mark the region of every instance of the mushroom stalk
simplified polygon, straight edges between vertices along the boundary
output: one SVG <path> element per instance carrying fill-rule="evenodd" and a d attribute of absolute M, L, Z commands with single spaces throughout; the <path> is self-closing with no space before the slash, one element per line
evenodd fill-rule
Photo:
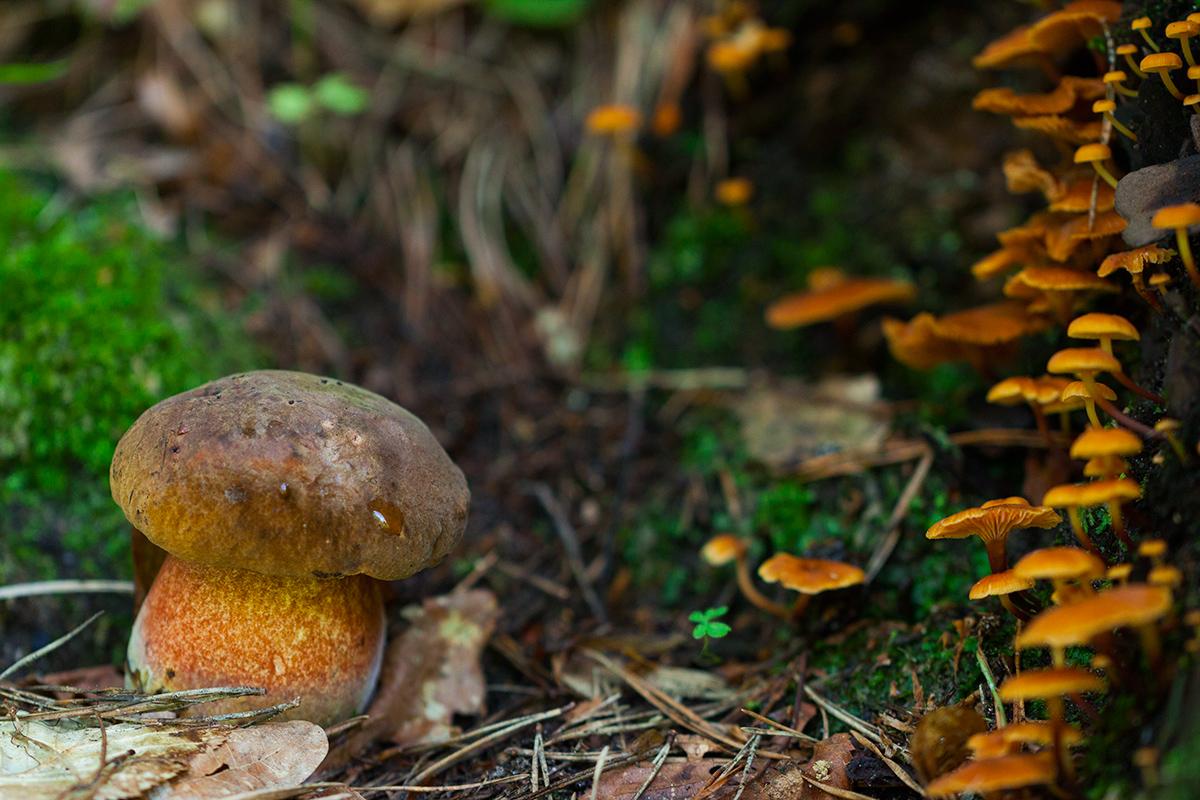
<path fill-rule="evenodd" d="M 1074 534 L 1079 542 L 1088 550 L 1097 556 L 1103 558 L 1102 554 L 1090 539 L 1084 528 L 1078 507 L 1068 507 L 1067 510 Z"/>
<path fill-rule="evenodd" d="M 1110 416 L 1122 426 L 1148 439 L 1155 438 L 1157 434 L 1154 430 L 1123 413 L 1107 400 L 1098 396 L 1093 398 L 1094 402 Z"/>
<path fill-rule="evenodd" d="M 1134 545 L 1124 527 L 1121 509 L 1120 502 L 1116 500 L 1112 500 L 1107 504 L 1115 534 L 1130 551 L 1135 550 Z"/>
<path fill-rule="evenodd" d="M 1004 537 L 995 539 L 984 540 L 985 547 L 987 552 L 990 568 L 993 574 L 1005 572 L 1008 568 L 1007 556 Z"/>
<path fill-rule="evenodd" d="M 1190 246 L 1189 238 L 1187 234 L 1187 227 L 1181 227 L 1176 228 L 1177 247 L 1189 277 L 1195 287 L 1200 288 L 1200 273 L 1197 269 Z"/>
<path fill-rule="evenodd" d="M 1111 373 L 1116 380 L 1131 391 L 1161 406 L 1166 404 L 1166 399 L 1136 384 L 1124 371 Z"/>
<path fill-rule="evenodd" d="M 1085 406 L 1089 419 L 1093 426 L 1099 428 L 1103 427 L 1095 410 L 1096 401 L 1100 397 L 1100 393 L 1096 385 L 1093 373 L 1085 372 L 1079 375 L 1087 388 L 1088 396 L 1085 400 Z"/>
<path fill-rule="evenodd" d="M 750 571 L 748 558 L 742 553 L 736 560 L 736 576 L 739 587 L 744 596 L 755 606 L 775 616 L 785 620 L 791 617 L 793 613 L 793 609 L 772 601 L 761 593 L 754 584 Z"/>

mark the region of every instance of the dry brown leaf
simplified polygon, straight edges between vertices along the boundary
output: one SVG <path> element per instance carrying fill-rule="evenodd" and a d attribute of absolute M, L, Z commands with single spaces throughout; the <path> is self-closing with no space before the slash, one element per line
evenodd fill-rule
<path fill-rule="evenodd" d="M 479 661 L 481 652 L 492 634 L 498 614 L 498 604 L 492 592 L 478 589 L 425 600 L 423 605 L 405 610 L 411 625 L 402 635 L 389 642 L 385 655 L 378 690 L 367 711 L 369 719 L 334 750 L 325 766 L 329 768 L 345 763 L 375 740 L 386 739 L 401 745 L 445 740 L 454 732 L 452 723 L 454 714 L 480 714 L 484 709 L 485 683 Z"/>
<path fill-rule="evenodd" d="M 366 16 L 374 23 L 381 26 L 389 27 L 413 18 L 429 17 L 464 4 L 467 0 L 358 0 L 358 5 Z"/>
<path fill-rule="evenodd" d="M 327 754 L 328 744 L 324 731 L 313 723 L 297 720 L 272 723 L 230 731 L 218 746 L 204 750 L 192 756 L 185 775 L 152 793 L 152 800 L 212 800 L 245 792 L 299 785 L 314 772 Z"/>
<path fill-rule="evenodd" d="M 748 451 L 752 458 L 776 470 L 786 470 L 808 457 L 839 451 L 875 450 L 886 437 L 890 428 L 888 416 L 879 403 L 879 380 L 872 376 L 827 378 L 814 386 L 789 381 L 781 386 L 752 388 L 734 402 L 734 409 L 740 420 Z"/>

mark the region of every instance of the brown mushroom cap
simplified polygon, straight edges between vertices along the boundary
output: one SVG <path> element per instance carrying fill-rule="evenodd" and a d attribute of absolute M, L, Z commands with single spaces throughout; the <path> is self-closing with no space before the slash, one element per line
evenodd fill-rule
<path fill-rule="evenodd" d="M 1105 563 L 1093 554 L 1083 549 L 1072 547 L 1052 547 L 1041 549 L 1028 553 L 1017 562 L 1012 571 L 1016 576 L 1030 581 L 1041 580 L 1077 580 L 1101 578 L 1105 573 Z"/>
<path fill-rule="evenodd" d="M 1074 667 L 1054 667 L 1042 669 L 1027 670 L 1004 681 L 999 688 L 1000 698 L 1006 702 L 1052 698 L 1074 693 L 1099 691 L 1103 690 L 1105 685 L 1103 679 L 1089 671 Z M 1053 610 L 1076 608 L 1076 606 L 1064 606 Z"/>
<path fill-rule="evenodd" d="M 762 564 L 758 571 L 759 577 L 767 583 L 780 583 L 787 589 L 810 595 L 860 584 L 865 580 L 865 573 L 859 567 L 841 562 L 819 559 L 803 558 L 784 553 L 777 553 Z"/>
<path fill-rule="evenodd" d="M 297 372 L 261 371 L 229 376 L 164 400 L 145 412 L 118 442 L 110 473 L 111 494 L 130 522 L 157 545 L 182 559 L 209 565 L 239 568 L 280 576 L 364 574 L 384 580 L 402 579 L 439 561 L 459 542 L 465 526 L 470 496 L 464 477 L 421 420 L 383 397 L 340 381 Z"/>
<path fill-rule="evenodd" d="M 948 797 L 968 792 L 987 794 L 1004 790 L 1052 783 L 1056 776 L 1056 769 L 1052 755 L 1048 753 L 1022 754 L 970 761 L 955 770 L 932 781 L 924 789 L 929 797 Z"/>
<path fill-rule="evenodd" d="M 1093 428 L 1086 430 L 1075 439 L 1070 448 L 1070 456 L 1074 459 L 1084 460 L 1104 456 L 1127 456 L 1139 454 L 1143 448 L 1142 441 L 1138 436 L 1123 428 Z"/>
<path fill-rule="evenodd" d="M 770 327 L 778 329 L 794 328 L 831 320 L 876 304 L 912 301 L 916 295 L 916 287 L 908 281 L 877 278 L 849 278 L 823 288 L 786 296 L 771 304 L 766 311 L 766 321 Z"/>
<path fill-rule="evenodd" d="M 1139 584 L 1131 584 L 1108 590 L 1065 606 L 1059 606 L 1046 610 L 1033 619 L 1017 637 L 1016 643 L 1018 648 L 1041 647 L 1064 647 L 1086 643 L 1099 634 L 1124 626 L 1142 626 L 1156 621 L 1170 610 L 1172 603 L 1170 592 L 1166 588 Z"/>

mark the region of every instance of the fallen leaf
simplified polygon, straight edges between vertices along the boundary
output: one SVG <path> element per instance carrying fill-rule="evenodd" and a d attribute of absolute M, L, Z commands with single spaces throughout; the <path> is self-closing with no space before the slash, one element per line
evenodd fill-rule
<path fill-rule="evenodd" d="M 324 731 L 313 723 L 297 720 L 271 723 L 229 731 L 219 745 L 197 752 L 187 764 L 187 774 L 151 793 L 150 800 L 210 800 L 244 792 L 293 786 L 300 784 L 316 770 L 328 752 L 328 742 Z"/>
<path fill-rule="evenodd" d="M 889 431 L 888 415 L 879 404 L 879 382 L 874 376 L 826 378 L 815 386 L 790 381 L 781 386 L 753 388 L 734 401 L 733 408 L 739 418 L 748 452 L 752 458 L 775 470 L 785 470 L 810 457 L 846 450 L 875 450 L 882 444 Z"/>
<path fill-rule="evenodd" d="M 454 714 L 481 714 L 484 708 L 485 682 L 480 663 L 481 652 L 492 634 L 498 614 L 498 604 L 492 592 L 478 589 L 425 600 L 424 605 L 405 610 L 411 624 L 407 630 L 388 644 L 376 695 L 367 711 L 368 719 L 332 752 L 325 768 L 343 764 L 374 741 L 385 738 L 398 745 L 443 741 L 454 733 L 453 720 Z"/>
<path fill-rule="evenodd" d="M 33 721 L 0 721 L 0 797 L 27 800 L 50 800 L 64 796 L 75 786 L 90 786 L 94 800 L 116 800 L 140 796 L 186 770 L 188 757 L 207 744 L 190 729 L 123 723 L 107 725 L 102 729 L 72 721 L 49 723 Z M 113 757 L 127 753 L 118 760 Z"/>

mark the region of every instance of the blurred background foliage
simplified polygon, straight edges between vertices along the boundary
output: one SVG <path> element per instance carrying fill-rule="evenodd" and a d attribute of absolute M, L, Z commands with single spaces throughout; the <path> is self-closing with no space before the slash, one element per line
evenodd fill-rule
<path fill-rule="evenodd" d="M 255 365 L 260 360 L 235 316 L 222 310 L 215 288 L 201 280 L 178 248 L 165 245 L 138 225 L 136 208 L 127 196 L 74 205 L 34 184 L 0 172 L 0 419 L 0 515 L 5 546 L 0 553 L 0 582 L 61 575 L 103 577 L 127 573 L 127 539 L 122 534 L 123 518 L 108 496 L 106 474 L 117 439 L 144 409 L 160 398 L 221 375 Z"/>

